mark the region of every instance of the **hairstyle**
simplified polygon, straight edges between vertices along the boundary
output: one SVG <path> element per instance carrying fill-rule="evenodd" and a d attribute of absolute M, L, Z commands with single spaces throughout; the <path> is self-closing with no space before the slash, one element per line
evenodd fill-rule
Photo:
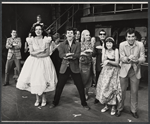
<path fill-rule="evenodd" d="M 113 38 L 114 37 L 107 37 L 104 43 L 104 48 L 107 49 L 106 44 L 107 42 L 111 42 L 113 44 L 112 49 L 115 50 L 116 48 L 116 44 Z"/>
<path fill-rule="evenodd" d="M 41 18 L 41 15 L 37 15 L 37 17 Z"/>
<path fill-rule="evenodd" d="M 17 34 L 17 30 L 16 29 L 12 29 L 11 32 L 12 33 L 14 31 L 16 31 Z"/>
<path fill-rule="evenodd" d="M 48 35 L 44 29 L 44 26 L 40 24 L 35 24 L 31 33 L 31 36 L 35 37 L 36 36 L 35 32 L 35 28 L 38 26 L 40 26 L 43 32 L 42 33 L 43 37 Z"/>
<path fill-rule="evenodd" d="M 127 29 L 127 30 L 125 34 L 125 37 L 127 37 L 127 34 L 133 34 L 133 32 L 136 36 L 136 32 L 134 28 L 131 28 Z"/>
<path fill-rule="evenodd" d="M 79 30 L 75 30 L 75 34 L 77 34 L 77 32 L 81 33 L 80 32 Z"/>
<path fill-rule="evenodd" d="M 100 33 L 101 32 L 105 32 L 106 35 L 106 31 L 102 29 L 102 30 L 99 31 L 99 35 Z"/>
<path fill-rule="evenodd" d="M 69 31 L 73 31 L 74 36 L 75 34 L 75 32 L 73 27 L 68 27 L 66 30 L 66 34 L 68 30 Z"/>
<path fill-rule="evenodd" d="M 86 29 L 87 30 L 83 30 L 81 34 L 81 42 L 84 42 L 85 40 L 85 33 L 87 32 L 91 33 Z"/>
<path fill-rule="evenodd" d="M 60 38 L 60 34 L 58 33 L 56 33 L 52 36 L 55 41 L 57 39 Z"/>

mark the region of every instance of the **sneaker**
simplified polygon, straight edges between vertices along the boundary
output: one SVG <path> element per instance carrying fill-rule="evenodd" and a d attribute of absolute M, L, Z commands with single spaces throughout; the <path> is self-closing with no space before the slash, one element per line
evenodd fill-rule
<path fill-rule="evenodd" d="M 111 110 L 111 113 L 109 114 L 114 115 L 116 114 L 116 111 L 113 107 Z"/>
<path fill-rule="evenodd" d="M 101 111 L 102 113 L 107 111 L 109 109 L 108 106 L 105 106 Z"/>

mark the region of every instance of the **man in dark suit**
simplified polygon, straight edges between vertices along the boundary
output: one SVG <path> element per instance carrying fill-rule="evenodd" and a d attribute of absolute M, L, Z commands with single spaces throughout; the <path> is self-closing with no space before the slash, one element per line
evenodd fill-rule
<path fill-rule="evenodd" d="M 86 102 L 85 96 L 83 83 L 81 78 L 79 66 L 79 58 L 81 50 L 81 46 L 80 43 L 75 41 L 74 36 L 74 32 L 73 28 L 68 28 L 66 32 L 66 40 L 60 44 L 59 49 L 59 55 L 61 59 L 62 57 L 62 61 L 59 73 L 58 83 L 57 84 L 55 93 L 54 100 L 52 105 L 50 105 L 50 108 L 53 108 L 57 106 L 59 102 L 62 91 L 66 83 L 69 76 L 70 75 L 71 75 L 78 90 L 80 97 L 82 106 L 87 110 L 89 110 L 90 109 Z"/>
<path fill-rule="evenodd" d="M 8 50 L 6 65 L 5 70 L 5 83 L 2 85 L 5 86 L 9 85 L 9 76 L 10 70 L 12 66 L 12 65 L 14 61 L 17 68 L 18 73 L 20 74 L 21 66 L 20 67 L 21 52 L 20 53 L 21 45 L 21 41 L 20 37 L 17 37 L 17 32 L 16 30 L 12 30 L 11 35 L 11 37 L 9 38 L 7 38 L 6 45 L 6 47 Z"/>
<path fill-rule="evenodd" d="M 99 34 L 100 35 L 95 37 L 95 42 L 93 50 L 93 57 L 96 57 L 96 68 L 95 66 L 96 70 L 96 84 L 94 85 L 97 85 L 98 78 L 102 69 L 101 65 L 102 51 L 103 46 L 105 41 L 106 36 L 106 32 L 102 29 L 103 30 L 100 30 Z M 97 48 L 98 47 L 100 48 Z"/>
<path fill-rule="evenodd" d="M 102 59 L 101 61 L 102 57 L 102 49 L 104 46 L 104 44 L 106 36 L 106 32 L 102 29 L 101 31 L 100 29 L 99 36 L 97 36 L 93 39 L 95 39 L 95 43 L 93 49 L 93 55 L 91 56 L 96 57 L 95 72 L 96 70 L 96 81 L 95 84 L 96 82 L 95 86 L 96 88 L 97 84 L 98 78 L 102 69 L 101 62 L 102 64 Z M 95 104 L 99 102 L 99 100 L 95 99 L 94 104 L 95 102 Z"/>

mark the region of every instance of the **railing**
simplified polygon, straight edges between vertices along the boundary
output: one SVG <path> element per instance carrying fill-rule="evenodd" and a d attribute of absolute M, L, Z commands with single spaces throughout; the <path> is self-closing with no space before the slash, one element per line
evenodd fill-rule
<path fill-rule="evenodd" d="M 88 15 L 94 15 L 92 16 L 97 15 L 113 14 L 127 12 L 141 11 L 148 10 L 148 4 L 100 4 L 98 5 L 94 4 L 90 4 L 90 7 L 87 8 L 87 7 L 82 10 L 86 11 L 85 10 L 89 11 L 90 9 L 90 14 Z"/>
<path fill-rule="evenodd" d="M 54 29 L 53 33 L 55 33 L 61 28 L 71 19 L 72 19 L 71 23 L 72 21 L 72 25 L 73 27 L 74 19 L 74 15 L 78 12 L 79 8 L 79 6 L 78 4 L 76 9 L 75 6 L 76 5 L 73 5 L 71 6 L 59 17 L 49 26 L 47 27 L 46 31 L 51 30 L 49 29 Z M 65 19 L 62 23 L 61 21 L 65 18 Z"/>

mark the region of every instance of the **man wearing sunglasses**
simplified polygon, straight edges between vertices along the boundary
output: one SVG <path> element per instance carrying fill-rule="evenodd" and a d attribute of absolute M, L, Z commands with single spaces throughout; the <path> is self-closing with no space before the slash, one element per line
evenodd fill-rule
<path fill-rule="evenodd" d="M 97 83 L 97 82 L 99 75 L 101 71 L 101 67 L 100 63 L 101 65 L 101 60 L 102 50 L 103 44 L 105 40 L 106 36 L 106 32 L 102 29 L 101 31 L 100 29 L 99 35 L 95 37 L 95 42 L 93 52 L 93 57 L 96 57 L 96 85 Z"/>
<path fill-rule="evenodd" d="M 95 37 L 95 42 L 93 50 L 93 57 L 96 57 L 96 63 L 95 67 L 96 71 L 96 81 L 95 84 L 96 82 L 95 86 L 96 88 L 98 78 L 102 68 L 101 65 L 102 48 L 103 48 L 106 36 L 106 32 L 102 29 L 101 31 L 100 29 L 99 35 Z M 98 100 L 95 99 L 94 103 L 98 103 Z"/>

